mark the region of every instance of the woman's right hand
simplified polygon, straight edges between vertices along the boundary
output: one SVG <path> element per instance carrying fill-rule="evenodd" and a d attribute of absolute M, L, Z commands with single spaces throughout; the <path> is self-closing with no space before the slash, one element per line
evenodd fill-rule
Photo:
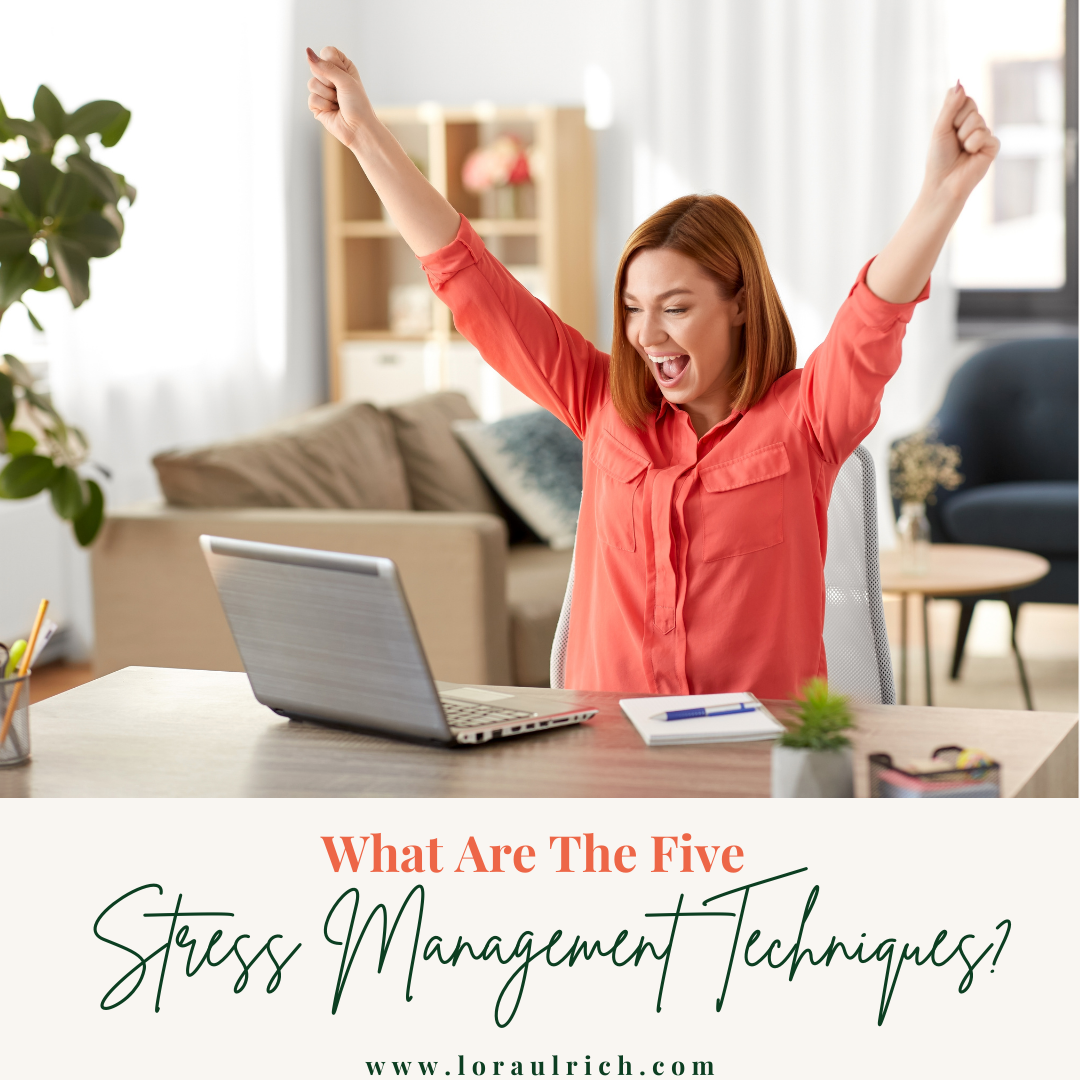
<path fill-rule="evenodd" d="M 325 46 L 319 56 L 311 49 L 307 48 L 307 57 L 312 76 L 307 85 L 309 92 L 308 105 L 313 114 L 331 134 L 346 146 L 352 148 L 361 127 L 374 119 L 374 112 L 360 79 L 355 64 L 334 46 Z"/>

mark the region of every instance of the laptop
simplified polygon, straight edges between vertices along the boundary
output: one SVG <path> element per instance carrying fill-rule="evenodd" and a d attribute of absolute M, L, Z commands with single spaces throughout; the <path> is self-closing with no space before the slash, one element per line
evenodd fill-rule
<path fill-rule="evenodd" d="M 472 745 L 579 723 L 597 711 L 555 705 L 549 695 L 522 691 L 502 692 L 490 688 L 434 682 L 394 565 L 390 559 L 285 546 L 203 535 L 200 542 L 256 699 L 288 719 L 322 722 L 378 734 L 436 743 Z"/>

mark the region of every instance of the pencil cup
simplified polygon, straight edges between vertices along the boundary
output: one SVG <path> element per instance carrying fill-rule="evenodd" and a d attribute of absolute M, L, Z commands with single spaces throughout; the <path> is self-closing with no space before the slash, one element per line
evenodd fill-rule
<path fill-rule="evenodd" d="M 13 709 L 5 740 L 0 745 L 0 767 L 18 765 L 30 759 L 29 715 L 29 687 L 30 677 L 29 672 L 27 675 L 0 680 L 0 732 L 3 728 L 3 719 L 9 715 L 9 709 Z"/>

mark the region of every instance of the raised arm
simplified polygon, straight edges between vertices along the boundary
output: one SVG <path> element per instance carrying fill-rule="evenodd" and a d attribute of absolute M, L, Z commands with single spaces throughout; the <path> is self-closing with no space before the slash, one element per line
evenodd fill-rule
<path fill-rule="evenodd" d="M 933 130 L 923 186 L 914 206 L 891 240 L 875 259 L 868 272 L 866 282 L 871 291 L 882 299 L 892 303 L 907 303 L 915 300 L 927 282 L 947 237 L 972 191 L 986 173 L 1000 146 L 999 140 L 991 134 L 973 99 L 968 97 L 959 82 L 948 93 Z"/>
<path fill-rule="evenodd" d="M 456 328 L 479 350 L 484 360 L 530 398 L 556 415 L 581 437 L 591 415 L 607 400 L 607 357 L 525 289 L 488 251 L 479 237 L 418 170 L 395 139 L 376 116 L 352 62 L 334 47 L 325 47 L 320 56 L 307 49 L 312 76 L 308 84 L 310 109 L 323 126 L 354 154 L 407 244 L 421 260 L 433 289 L 453 313 Z"/>
<path fill-rule="evenodd" d="M 327 130 L 352 151 L 385 206 L 403 238 L 417 256 L 429 255 L 450 243 L 458 231 L 460 216 L 419 171 L 390 132 L 377 118 L 364 89 L 355 66 L 340 50 L 327 45 L 318 56 L 308 47 L 307 56 L 312 75 L 308 83 L 310 110 Z"/>

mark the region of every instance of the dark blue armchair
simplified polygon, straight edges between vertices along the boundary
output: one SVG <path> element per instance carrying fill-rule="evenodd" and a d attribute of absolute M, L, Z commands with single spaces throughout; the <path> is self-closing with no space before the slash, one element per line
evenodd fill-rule
<path fill-rule="evenodd" d="M 1078 343 L 1076 337 L 1006 342 L 975 354 L 954 374 L 934 423 L 941 443 L 960 446 L 963 483 L 956 491 L 937 490 L 937 502 L 928 506 L 932 541 L 1000 546 L 1038 553 L 1051 563 L 1050 573 L 1038 583 L 1006 596 L 1015 628 L 1020 605 L 1027 602 L 1078 603 Z M 975 603 L 989 597 L 963 597 L 951 675 L 958 676 Z"/>

